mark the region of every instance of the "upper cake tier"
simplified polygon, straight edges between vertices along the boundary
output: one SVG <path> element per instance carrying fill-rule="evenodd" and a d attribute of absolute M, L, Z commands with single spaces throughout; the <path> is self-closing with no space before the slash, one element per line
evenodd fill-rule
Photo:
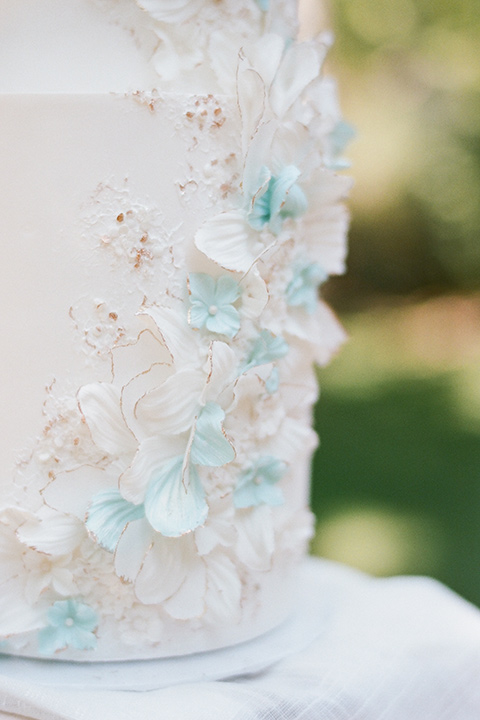
<path fill-rule="evenodd" d="M 0 4 L 0 92 L 23 93 L 63 92 L 88 93 L 156 89 L 169 89 L 175 92 L 218 93 L 234 94 L 239 49 L 247 42 L 251 42 L 268 32 L 274 32 L 287 39 L 293 39 L 297 31 L 296 0 L 154 0 L 17 0 Z"/>

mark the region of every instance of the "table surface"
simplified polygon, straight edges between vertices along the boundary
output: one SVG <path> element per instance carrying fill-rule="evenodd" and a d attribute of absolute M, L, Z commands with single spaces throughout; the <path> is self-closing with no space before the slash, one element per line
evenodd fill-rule
<path fill-rule="evenodd" d="M 251 675 L 220 681 L 216 680 L 178 684 L 147 692 L 69 689 L 61 686 L 41 687 L 26 676 L 15 678 L 0 675 L 0 718 L 47 720 L 188 720 L 371 720 L 480 720 L 480 611 L 434 580 L 414 577 L 375 579 L 343 566 L 319 560 L 310 560 L 305 572 L 315 578 L 315 588 L 321 587 L 318 598 L 312 598 L 326 618 L 323 628 L 309 644 L 266 669 Z"/>

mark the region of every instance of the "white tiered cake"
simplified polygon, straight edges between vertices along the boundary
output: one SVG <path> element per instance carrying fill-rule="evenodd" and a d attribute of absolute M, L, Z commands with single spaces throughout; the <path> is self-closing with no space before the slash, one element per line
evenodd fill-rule
<path fill-rule="evenodd" d="M 2 199 L 1 328 L 1 385 L 0 636 L 4 652 L 63 659 L 98 660 L 162 657 L 216 648 L 248 639 L 280 624 L 290 610 L 296 570 L 313 527 L 308 506 L 309 462 L 316 440 L 310 413 L 317 394 L 313 362 L 325 363 L 343 339 L 343 331 L 317 292 L 326 276 L 343 272 L 347 218 L 342 202 L 351 182 L 335 172 L 342 164 L 337 140 L 340 123 L 333 82 L 319 74 L 330 38 L 297 43 L 293 0 L 248 0 L 5 0 L 0 6 L 0 195 Z"/>

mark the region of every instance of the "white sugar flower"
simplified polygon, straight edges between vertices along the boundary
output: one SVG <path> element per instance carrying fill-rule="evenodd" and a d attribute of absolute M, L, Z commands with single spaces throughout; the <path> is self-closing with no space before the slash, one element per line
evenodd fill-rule
<path fill-rule="evenodd" d="M 194 16 L 201 8 L 205 4 L 205 0 L 136 0 L 137 4 L 144 10 L 154 19 L 158 21 L 175 24 L 185 22 Z"/>

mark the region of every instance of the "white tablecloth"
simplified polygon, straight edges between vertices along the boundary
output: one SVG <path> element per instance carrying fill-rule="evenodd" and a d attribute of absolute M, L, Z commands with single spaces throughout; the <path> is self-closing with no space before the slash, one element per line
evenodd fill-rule
<path fill-rule="evenodd" d="M 322 574 L 325 594 L 318 598 L 319 609 L 329 607 L 324 628 L 307 648 L 284 659 L 262 673 L 233 680 L 184 684 L 147 692 L 83 691 L 33 685 L 26 676 L 13 679 L 0 675 L 0 717 L 42 720 L 408 720 L 480 720 L 480 612 L 439 583 L 425 578 L 401 577 L 377 580 L 332 563 L 317 561 L 310 565 L 309 571 Z"/>

